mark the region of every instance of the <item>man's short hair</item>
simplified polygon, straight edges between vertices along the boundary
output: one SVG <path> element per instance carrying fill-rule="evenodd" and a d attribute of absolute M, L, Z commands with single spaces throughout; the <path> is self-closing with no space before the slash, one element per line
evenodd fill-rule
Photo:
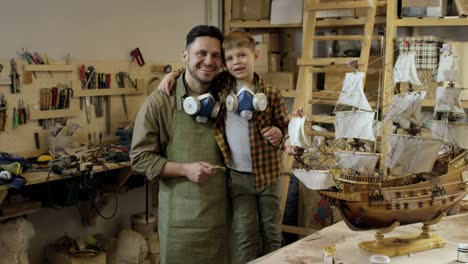
<path fill-rule="evenodd" d="M 251 35 L 249 33 L 241 31 L 233 31 L 229 33 L 224 37 L 224 41 L 222 44 L 223 51 L 225 51 L 234 48 L 241 48 L 245 47 L 250 49 L 255 52 L 255 41 Z"/>
<path fill-rule="evenodd" d="M 222 33 L 217 27 L 204 25 L 199 25 L 191 29 L 191 31 L 187 34 L 186 39 L 186 48 L 195 41 L 196 38 L 206 36 L 212 37 L 218 39 L 222 44 L 223 40 L 223 35 Z"/>

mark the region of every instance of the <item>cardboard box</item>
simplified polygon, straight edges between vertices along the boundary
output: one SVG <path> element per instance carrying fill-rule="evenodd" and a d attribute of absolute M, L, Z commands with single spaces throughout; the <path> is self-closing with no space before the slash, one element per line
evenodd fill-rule
<path fill-rule="evenodd" d="M 232 0 L 232 9 L 231 20 L 268 20 L 270 17 L 270 0 Z"/>
<path fill-rule="evenodd" d="M 270 84 L 275 88 L 281 90 L 294 90 L 294 86 L 293 73 L 289 72 L 267 72 L 260 74 L 260 75 L 266 83 Z"/>
<path fill-rule="evenodd" d="M 279 33 L 270 32 L 268 33 L 262 33 L 252 34 L 252 36 L 257 44 L 258 44 L 262 43 L 267 45 L 269 53 L 270 52 L 279 52 L 281 51 Z"/>
<path fill-rule="evenodd" d="M 286 29 L 281 31 L 280 36 L 281 46 L 281 50 L 284 52 L 288 52 L 292 51 L 301 50 L 302 38 L 302 33 L 300 29 Z"/>
<path fill-rule="evenodd" d="M 356 14 L 355 9 L 341 9 L 337 10 L 325 10 L 317 11 L 317 18 L 323 18 L 342 17 L 352 17 L 356 16 Z M 319 2 L 336 2 L 336 0 L 322 0 Z"/>
<path fill-rule="evenodd" d="M 298 23 L 302 23 L 303 7 L 303 0 L 271 0 L 271 13 L 270 24 L 283 24 Z"/>
<path fill-rule="evenodd" d="M 317 18 L 325 18 L 344 17 L 352 17 L 356 16 L 355 10 L 353 9 L 343 9 L 339 10 L 325 10 L 317 11 Z"/>
<path fill-rule="evenodd" d="M 289 52 L 284 56 L 282 58 L 282 71 L 291 72 L 292 72 L 295 74 L 299 73 L 298 72 L 298 69 L 297 62 L 300 57 L 300 54 L 296 52 Z"/>
<path fill-rule="evenodd" d="M 447 0 L 402 0 L 402 16 L 405 17 L 444 17 L 447 13 Z"/>
<path fill-rule="evenodd" d="M 386 6 L 378 6 L 376 10 L 376 16 L 386 16 L 387 8 Z M 367 10 L 363 8 L 357 8 L 355 11 L 355 16 L 358 17 L 363 17 L 367 16 Z"/>
<path fill-rule="evenodd" d="M 269 63 L 268 62 L 268 49 L 267 45 L 262 43 L 263 44 L 260 44 L 256 45 L 256 50 L 260 51 L 259 52 L 259 57 L 256 61 L 254 65 L 255 69 L 254 67 L 255 72 L 260 73 L 264 72 L 268 72 Z"/>
<path fill-rule="evenodd" d="M 271 53 L 270 51 L 268 61 L 269 65 L 268 70 L 269 68 L 269 72 L 280 72 L 281 70 L 281 55 L 278 53 Z"/>

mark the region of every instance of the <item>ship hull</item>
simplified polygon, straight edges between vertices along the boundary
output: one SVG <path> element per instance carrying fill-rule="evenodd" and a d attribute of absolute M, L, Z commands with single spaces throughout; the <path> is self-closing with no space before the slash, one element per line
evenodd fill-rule
<path fill-rule="evenodd" d="M 442 213 L 446 213 L 453 209 L 467 194 L 466 185 L 463 181 L 462 176 L 465 166 L 462 166 L 444 175 L 437 177 L 437 185 L 443 188 L 444 192 L 436 195 L 430 191 L 434 185 L 434 181 L 426 181 L 402 186 L 382 188 L 383 197 L 381 201 L 373 201 L 369 200 L 369 192 L 360 192 L 360 199 L 337 199 L 337 195 L 330 192 L 320 192 L 322 195 L 331 199 L 339 209 L 348 227 L 354 230 L 369 230 L 387 228 L 395 222 L 405 225 L 433 220 Z M 397 198 L 394 194 L 398 194 Z"/>

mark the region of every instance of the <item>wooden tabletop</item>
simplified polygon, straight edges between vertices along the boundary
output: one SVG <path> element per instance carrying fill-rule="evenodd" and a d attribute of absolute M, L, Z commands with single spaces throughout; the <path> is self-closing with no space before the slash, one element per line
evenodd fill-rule
<path fill-rule="evenodd" d="M 322 264 L 323 260 L 322 256 L 324 247 L 335 242 L 336 252 L 336 259 L 335 263 L 354 263 L 365 264 L 370 263 L 369 256 L 359 248 L 358 243 L 365 241 L 374 240 L 375 231 L 353 231 L 348 228 L 343 221 L 332 225 L 265 256 L 250 262 L 252 264 L 297 263 L 318 264 Z M 457 255 L 457 247 L 458 243 L 468 243 L 468 213 L 464 213 L 447 217 L 437 224 L 431 226 L 432 232 L 442 237 L 446 243 L 446 247 L 391 258 L 391 264 L 409 264 L 422 263 L 427 264 L 456 263 Z M 392 232 L 384 235 L 387 236 L 393 236 L 420 233 L 422 224 L 414 224 L 405 226 L 398 227 Z"/>
<path fill-rule="evenodd" d="M 47 171 L 37 171 L 35 172 L 26 172 L 21 175 L 23 177 L 27 180 L 27 185 L 31 185 L 43 183 L 49 181 L 53 181 L 60 180 L 66 178 L 66 177 L 54 173 Z M 108 170 L 114 170 L 123 168 L 127 168 L 131 167 L 130 162 L 110 163 L 107 162 L 102 165 L 93 165 L 93 172 L 102 172 Z M 0 185 L 0 191 L 9 189 L 10 187 L 6 185 Z"/>

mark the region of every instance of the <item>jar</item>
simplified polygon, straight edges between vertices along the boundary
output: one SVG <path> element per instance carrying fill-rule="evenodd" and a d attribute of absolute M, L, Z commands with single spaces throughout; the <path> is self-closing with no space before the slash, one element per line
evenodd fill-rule
<path fill-rule="evenodd" d="M 330 245 L 324 248 L 323 257 L 323 264 L 335 264 L 335 262 L 336 248 L 332 245 Z"/>
<path fill-rule="evenodd" d="M 458 248 L 457 261 L 463 263 L 468 263 L 468 244 L 466 243 L 460 243 L 459 245 L 458 243 Z"/>

